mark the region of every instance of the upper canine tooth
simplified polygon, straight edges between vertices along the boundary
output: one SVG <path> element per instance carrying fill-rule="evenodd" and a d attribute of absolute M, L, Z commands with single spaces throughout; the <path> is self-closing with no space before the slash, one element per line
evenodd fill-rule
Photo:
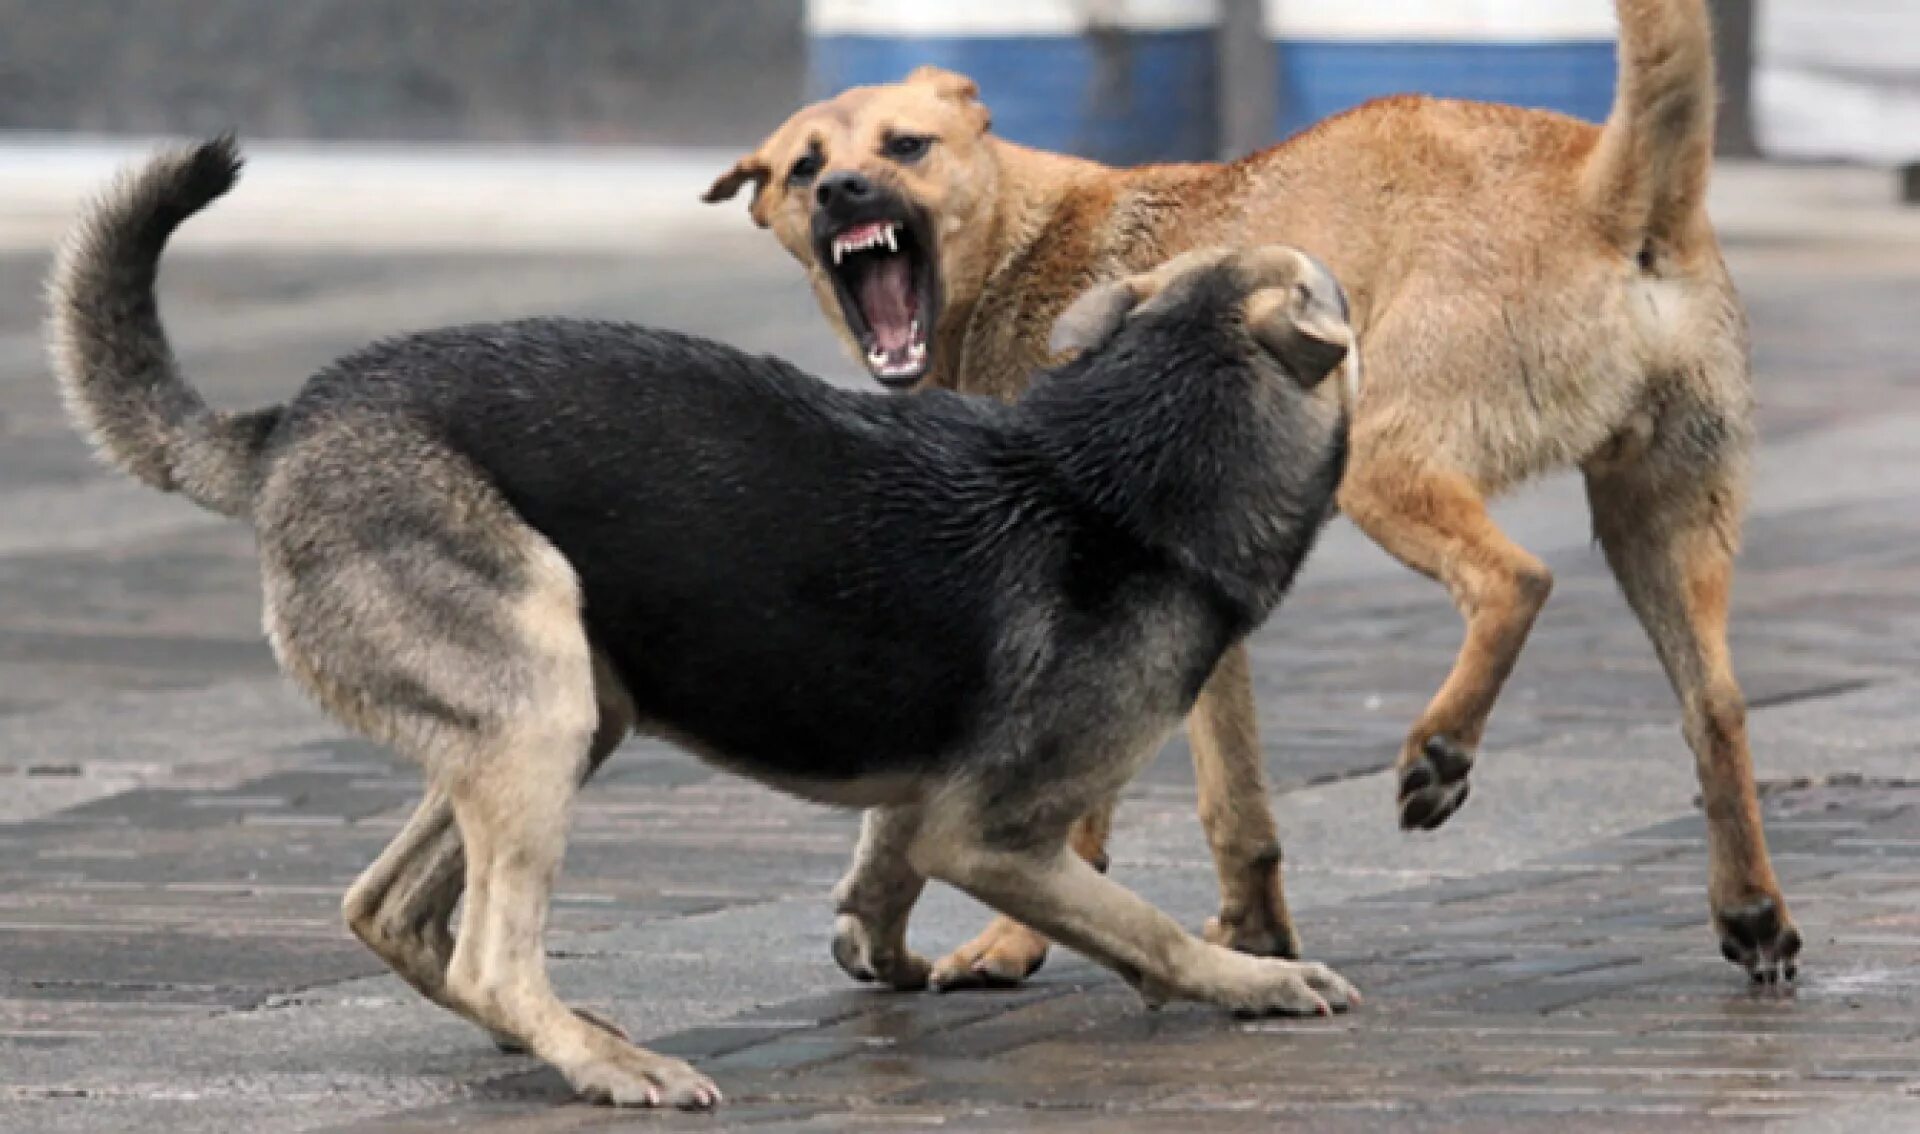
<path fill-rule="evenodd" d="M 834 262 L 836 266 L 840 264 L 843 258 L 844 252 L 844 244 L 838 240 L 834 240 L 832 247 L 832 253 Z"/>
<path fill-rule="evenodd" d="M 884 229 L 883 236 L 885 241 L 891 251 L 898 252 L 896 237 L 896 231 L 894 226 L 889 225 Z"/>

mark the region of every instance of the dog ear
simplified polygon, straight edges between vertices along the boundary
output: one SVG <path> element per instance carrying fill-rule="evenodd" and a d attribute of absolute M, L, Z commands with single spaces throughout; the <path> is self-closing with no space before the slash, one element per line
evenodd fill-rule
<path fill-rule="evenodd" d="M 924 65 L 915 69 L 905 80 L 910 84 L 929 86 L 941 98 L 959 104 L 973 122 L 980 133 L 986 133 L 991 127 L 991 114 L 987 107 L 979 101 L 979 89 L 977 83 L 968 76 L 933 65 Z"/>
<path fill-rule="evenodd" d="M 1337 368 L 1345 366 L 1346 393 L 1357 398 L 1359 379 L 1359 358 L 1356 340 L 1345 318 L 1303 282 L 1291 286 L 1267 288 L 1251 294 L 1245 302 L 1245 322 L 1254 339 L 1277 358 L 1305 389 L 1313 389 Z"/>
<path fill-rule="evenodd" d="M 1056 320 L 1048 341 L 1049 352 L 1056 354 L 1071 350 L 1087 351 L 1102 345 L 1117 332 L 1127 316 L 1140 301 L 1140 292 L 1133 279 L 1119 279 L 1095 285 L 1072 303 Z"/>
<path fill-rule="evenodd" d="M 757 153 L 742 156 L 733 166 L 714 181 L 701 197 L 705 203 L 714 204 L 729 200 L 736 196 L 741 187 L 750 182 L 754 185 L 753 197 L 750 203 L 750 214 L 757 225 L 764 228 L 769 225 L 761 199 L 762 191 L 771 176 L 771 166 Z"/>

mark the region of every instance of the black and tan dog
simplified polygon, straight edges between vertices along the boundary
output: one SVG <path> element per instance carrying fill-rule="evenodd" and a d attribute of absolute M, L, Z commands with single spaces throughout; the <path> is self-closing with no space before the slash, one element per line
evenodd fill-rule
<path fill-rule="evenodd" d="M 51 282 L 53 359 L 73 416 L 110 462 L 148 484 L 253 523 L 261 551 L 268 632 L 281 666 L 337 718 L 425 767 L 427 800 L 345 899 L 352 929 L 424 995 L 555 1065 L 582 1094 L 622 1104 L 712 1106 L 719 1091 L 687 1064 L 641 1050 L 611 1025 L 570 1012 L 550 990 L 541 943 L 576 789 L 632 729 L 666 735 L 722 766 L 814 800 L 869 808 L 856 869 L 842 889 L 835 955 L 850 971 L 906 988 L 924 983 L 929 966 L 905 949 L 906 917 L 926 878 L 940 878 L 1088 953 L 1153 999 L 1192 998 L 1244 1012 L 1325 1013 L 1354 1002 L 1354 989 L 1323 965 L 1253 958 L 1194 938 L 1066 849 L 1069 826 L 1120 789 L 1186 712 L 1221 655 L 1274 609 L 1332 508 L 1357 362 L 1338 284 L 1305 255 L 1282 247 L 1196 255 L 1093 291 L 1059 321 L 1060 345 L 1087 349 L 1013 405 L 947 395 L 905 400 L 836 390 L 782 363 L 697 339 L 624 325 L 538 321 L 431 331 L 375 345 L 326 367 L 286 405 L 241 415 L 212 412 L 178 374 L 155 305 L 157 261 L 173 228 L 231 187 L 239 162 L 227 141 L 160 156 L 94 205 L 59 259 Z M 464 883 L 467 902 L 457 942 L 448 923 Z"/>
<path fill-rule="evenodd" d="M 1462 805 L 1489 713 L 1552 586 L 1547 567 L 1497 529 L 1487 499 L 1552 469 L 1577 465 L 1586 476 L 1596 538 L 1672 680 L 1697 764 L 1710 831 L 1708 900 L 1724 953 L 1759 979 L 1792 977 L 1801 942 L 1767 855 L 1748 748 L 1744 706 L 1726 642 L 1728 597 L 1752 438 L 1745 324 L 1704 208 L 1716 94 L 1705 0 L 1622 0 L 1617 101 L 1605 126 L 1513 107 L 1408 97 L 1374 102 L 1239 162 L 1115 168 L 997 140 L 971 80 L 929 67 L 900 84 L 860 88 L 800 111 L 713 183 L 708 201 L 753 187 L 751 212 L 807 269 L 826 315 L 881 383 L 1011 396 L 1044 360 L 1053 318 L 1091 283 L 1138 271 L 1194 247 L 1287 242 L 1325 261 L 1348 289 L 1371 380 L 1354 414 L 1351 467 L 1338 499 L 1343 512 L 1390 554 L 1445 585 L 1467 623 L 1458 661 L 1398 751 L 1400 822 L 1434 829 Z M 1281 885 L 1279 841 L 1265 795 L 1247 657 L 1231 650 L 1189 721 L 1204 821 L 1220 872 L 1221 906 L 1208 938 L 1253 952 L 1295 955 L 1298 946 Z M 1020 980 L 1044 957 L 1045 941 L 1004 920 L 936 966 L 937 983 Z M 1076 830 L 1074 843 L 1099 862 L 1110 815 L 1099 811 Z"/>

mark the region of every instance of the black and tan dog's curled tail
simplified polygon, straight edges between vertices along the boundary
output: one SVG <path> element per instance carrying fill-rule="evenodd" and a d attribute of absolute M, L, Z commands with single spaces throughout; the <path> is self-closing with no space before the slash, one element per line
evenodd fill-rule
<path fill-rule="evenodd" d="M 228 415 L 211 410 L 180 373 L 159 317 L 155 286 L 160 256 L 170 235 L 182 222 L 228 191 L 237 180 L 242 161 L 233 137 L 226 137 L 163 152 L 123 175 L 84 211 L 58 255 L 50 276 L 48 340 L 53 368 L 71 418 L 108 462 L 156 489 L 178 492 L 210 510 L 237 517 L 247 517 L 260 479 L 266 442 L 281 414 L 280 408 Z"/>

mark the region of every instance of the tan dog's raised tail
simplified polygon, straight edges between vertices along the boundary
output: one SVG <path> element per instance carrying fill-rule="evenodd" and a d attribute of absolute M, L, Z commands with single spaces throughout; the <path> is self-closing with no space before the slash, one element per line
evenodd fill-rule
<path fill-rule="evenodd" d="M 1089 284 L 1142 270 L 1195 246 L 1287 241 L 1329 263 L 1349 292 L 1369 374 L 1355 414 L 1342 510 L 1385 550 L 1446 586 L 1465 620 L 1465 640 L 1452 672 L 1412 728 L 1398 756 L 1399 817 L 1406 828 L 1434 829 L 1462 804 L 1489 712 L 1552 585 L 1546 565 L 1502 534 L 1486 512 L 1488 498 L 1549 470 L 1575 465 L 1585 473 L 1597 539 L 1674 685 L 1698 768 L 1710 830 L 1710 908 L 1724 954 L 1759 979 L 1792 978 L 1801 942 L 1767 856 L 1748 749 L 1744 705 L 1726 646 L 1727 603 L 1752 439 L 1745 321 L 1704 210 L 1716 96 L 1705 0 L 1622 0 L 1617 102 L 1604 126 L 1513 107 L 1411 97 L 1376 101 L 1239 162 L 1115 169 L 998 140 L 971 80 L 928 68 L 895 85 L 859 88 L 801 110 L 712 185 L 710 202 L 752 186 L 751 213 L 807 268 L 826 315 L 881 382 L 1013 395 L 1047 356 L 1048 327 Z M 1204 823 L 1219 867 L 1223 904 L 1209 936 L 1253 952 L 1298 953 L 1280 882 L 1280 847 L 1265 796 L 1246 655 L 1230 653 L 1189 719 Z M 1022 979 L 1044 956 L 1044 941 L 1005 921 L 941 962 L 935 977 L 949 984 Z M 1075 846 L 1100 863 L 1110 814 L 1085 821 Z"/>

